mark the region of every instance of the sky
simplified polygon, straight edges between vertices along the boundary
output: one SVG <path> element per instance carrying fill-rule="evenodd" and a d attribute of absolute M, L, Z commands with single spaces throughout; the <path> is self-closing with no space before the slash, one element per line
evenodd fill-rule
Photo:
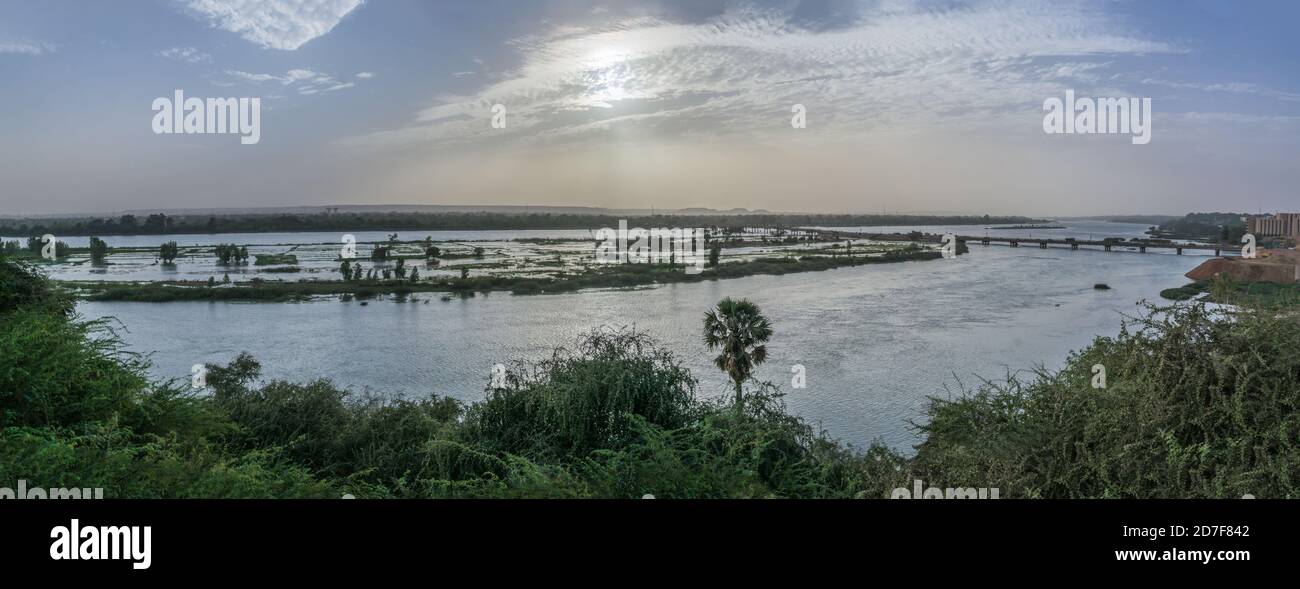
<path fill-rule="evenodd" d="M 542 205 L 626 208 L 740 207 L 778 211 L 1071 215 L 1300 210 L 1300 39 L 1294 34 L 1300 3 L 1290 1 L 1126 0 L 759 0 L 587 1 L 571 0 L 224 0 L 0 1 L 0 215 L 111 212 L 131 209 L 373 204 Z M 1069 91 L 1080 97 L 1151 98 L 1151 142 L 1137 145 L 1123 134 L 1046 134 L 1044 103 Z M 154 133 L 154 101 L 178 90 L 188 97 L 260 99 L 260 141 L 246 146 L 234 135 Z M 804 125 L 793 125 L 800 104 Z"/>

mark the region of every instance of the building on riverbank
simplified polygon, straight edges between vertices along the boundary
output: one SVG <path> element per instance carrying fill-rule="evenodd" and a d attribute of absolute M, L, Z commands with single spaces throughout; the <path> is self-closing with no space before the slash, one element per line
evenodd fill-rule
<path fill-rule="evenodd" d="M 1254 215 L 1247 217 L 1247 232 L 1260 237 L 1284 237 L 1294 239 L 1300 239 L 1300 213 L 1277 213 L 1269 215 Z"/>

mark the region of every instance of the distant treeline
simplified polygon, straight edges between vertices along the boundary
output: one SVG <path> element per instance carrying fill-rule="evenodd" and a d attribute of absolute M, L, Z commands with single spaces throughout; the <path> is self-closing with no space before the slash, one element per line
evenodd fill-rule
<path fill-rule="evenodd" d="M 1182 218 L 1166 221 L 1158 226 L 1158 235 L 1174 238 L 1199 239 L 1210 241 L 1218 241 L 1224 243 L 1237 243 L 1246 230 L 1243 213 L 1214 213 L 1191 213 Z"/>
<path fill-rule="evenodd" d="M 1118 216 L 1088 217 L 1082 217 L 1086 219 L 1102 220 L 1107 222 L 1122 223 L 1131 223 L 1144 224 L 1154 226 L 1180 218 L 1173 215 L 1120 215 Z"/>
<path fill-rule="evenodd" d="M 20 218 L 0 219 L 0 234 L 15 236 L 50 234 L 60 236 L 93 235 L 139 235 L 330 231 L 591 229 L 616 226 L 620 220 L 627 220 L 630 227 L 752 227 L 993 224 L 1039 223 L 1044 220 L 1018 216 L 835 215 L 785 214 L 709 215 L 661 215 L 634 217 L 556 213 L 513 214 L 482 212 L 425 213 L 364 212 L 362 213 L 187 216 L 169 216 L 161 213 L 140 217 L 131 214 L 118 217 Z"/>

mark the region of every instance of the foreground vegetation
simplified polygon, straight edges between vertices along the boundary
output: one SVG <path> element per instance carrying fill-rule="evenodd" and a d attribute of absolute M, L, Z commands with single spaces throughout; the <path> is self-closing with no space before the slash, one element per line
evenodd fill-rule
<path fill-rule="evenodd" d="M 954 400 L 933 400 L 918 428 L 923 438 L 910 458 L 877 444 L 861 450 L 842 446 L 786 412 L 774 385 L 753 382 L 748 369 L 763 360 L 762 343 L 781 335 L 750 303 L 723 301 L 705 324 L 705 338 L 719 354 L 716 364 L 738 383 L 737 397 L 714 401 L 698 399 L 695 379 L 671 352 L 639 333 L 601 329 L 536 364 L 517 366 L 473 404 L 440 397 L 387 401 L 349 393 L 324 380 L 301 383 L 262 380 L 257 360 L 242 354 L 226 366 L 209 366 L 205 391 L 149 380 L 143 360 L 122 350 L 107 324 L 78 320 L 67 297 L 29 265 L 0 256 L 0 481 L 24 479 L 46 487 L 103 487 L 108 497 L 414 497 L 718 497 L 880 498 L 918 478 L 937 487 L 998 487 L 1002 497 L 1294 497 L 1300 494 L 1300 336 L 1295 312 L 1275 308 L 1211 312 L 1199 304 L 1156 311 L 1072 356 L 1063 370 L 987 384 Z M 1108 371 L 1106 388 L 1093 388 L 1096 364 Z"/>
<path fill-rule="evenodd" d="M 1194 281 L 1183 286 L 1163 290 L 1160 294 L 1162 298 L 1177 301 L 1185 301 L 1199 298 L 1207 302 L 1226 304 L 1248 307 L 1300 307 L 1300 283 L 1287 284 L 1264 282 L 1246 282 L 1235 280 L 1225 274 L 1220 274 L 1212 280 Z"/>

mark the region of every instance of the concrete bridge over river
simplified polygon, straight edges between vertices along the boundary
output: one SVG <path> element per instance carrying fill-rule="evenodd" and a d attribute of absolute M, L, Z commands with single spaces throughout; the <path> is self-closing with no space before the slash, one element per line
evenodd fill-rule
<path fill-rule="evenodd" d="M 1069 247 L 1072 251 L 1084 248 L 1106 251 L 1136 251 L 1144 254 L 1150 250 L 1173 250 L 1180 255 L 1187 251 L 1206 251 L 1218 256 L 1228 253 L 1239 254 L 1241 247 L 1210 244 L 1184 243 L 1164 240 L 1125 240 L 1118 238 L 1106 238 L 1102 240 L 1066 238 L 1003 237 L 955 235 L 956 240 L 971 245 L 1003 245 L 1011 247 L 1034 246 L 1044 249 L 1051 247 Z M 862 239 L 878 241 L 909 241 L 940 242 L 943 235 L 931 234 L 922 234 L 919 238 L 912 234 L 891 233 L 884 234 L 821 230 L 822 235 L 830 234 L 842 239 Z"/>

